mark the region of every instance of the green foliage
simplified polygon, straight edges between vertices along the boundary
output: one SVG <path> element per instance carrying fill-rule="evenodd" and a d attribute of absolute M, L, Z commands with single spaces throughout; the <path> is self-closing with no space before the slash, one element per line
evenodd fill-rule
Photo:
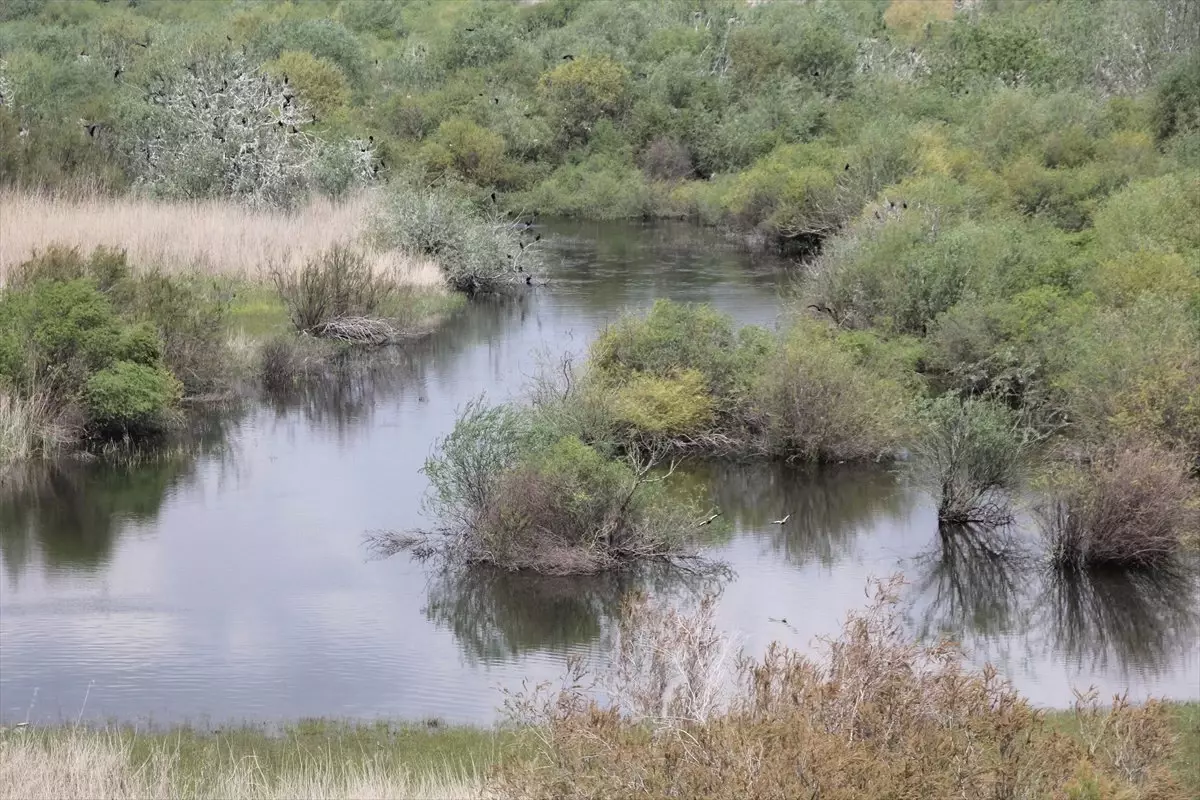
<path fill-rule="evenodd" d="M 107 435 L 143 435 L 158 432 L 165 428 L 170 420 L 167 413 L 178 401 L 182 393 L 182 386 L 165 368 L 124 361 L 116 361 L 110 366 L 96 372 L 89 377 L 84 388 L 84 400 L 92 423 L 99 433 Z"/>
<path fill-rule="evenodd" d="M 961 398 L 953 394 L 947 394 L 925 404 L 921 412 L 922 434 L 918 440 L 914 473 L 919 483 L 938 500 L 938 522 L 955 524 L 972 523 L 995 524 L 1009 520 L 1011 493 L 1020 488 L 1025 477 L 1032 439 L 1018 415 L 1010 409 L 986 398 Z"/>
<path fill-rule="evenodd" d="M 337 65 L 328 60 L 316 57 L 306 51 L 285 50 L 274 60 L 264 65 L 264 71 L 281 81 L 284 75 L 288 77 L 290 86 L 294 86 L 299 95 L 310 103 L 315 111 L 324 116 L 331 114 L 345 105 L 349 98 L 349 88 L 345 77 Z"/>
<path fill-rule="evenodd" d="M 1189 58 L 1182 60 L 1169 72 L 1162 77 L 1154 93 L 1154 126 L 1157 137 L 1162 140 L 1175 136 L 1200 131 L 1200 50 L 1196 50 Z"/>
<path fill-rule="evenodd" d="M 624 110 L 630 77 L 627 68 L 607 56 L 583 55 L 567 62 L 544 74 L 539 81 L 539 88 L 542 99 L 553 106 L 560 121 L 562 134 L 571 139 L 586 139 L 595 124 L 602 118 L 613 118 Z"/>
<path fill-rule="evenodd" d="M 792 461 L 834 461 L 889 458 L 906 438 L 910 426 L 907 396 L 901 384 L 862 364 L 852 344 L 836 339 L 828 329 L 818 323 L 801 321 L 785 333 L 777 351 L 763 367 L 754 392 L 752 417 L 761 428 L 762 448 L 770 454 Z"/>
<path fill-rule="evenodd" d="M 427 166 L 435 175 L 452 172 L 461 178 L 483 186 L 494 185 L 502 182 L 506 173 L 505 154 L 505 141 L 501 136 L 464 117 L 454 117 L 441 122 L 437 130 L 422 148 L 421 156 Z"/>
<path fill-rule="evenodd" d="M 612 403 L 616 423 L 630 426 L 640 433 L 653 437 L 661 435 L 671 436 L 697 432 L 712 421 L 713 404 L 704 375 L 695 369 L 682 371 L 677 375 L 669 378 L 638 374 L 615 391 Z"/>

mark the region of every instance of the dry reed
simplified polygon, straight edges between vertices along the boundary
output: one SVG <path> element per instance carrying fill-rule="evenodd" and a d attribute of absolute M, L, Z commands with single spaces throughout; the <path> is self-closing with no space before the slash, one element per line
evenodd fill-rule
<path fill-rule="evenodd" d="M 184 777 L 178 756 L 167 743 L 159 746 L 144 760 L 133 757 L 131 739 L 113 732 L 79 729 L 51 737 L 17 729 L 0 733 L 0 800 L 70 800 L 156 798 L 164 800 L 198 797 L 264 800 L 292 798 L 359 798 L 447 800 L 482 796 L 482 785 L 479 777 L 457 778 L 448 774 L 420 776 L 387 768 L 380 762 L 368 761 L 362 765 L 346 765 L 313 753 L 307 754 L 301 766 L 270 778 L 253 758 L 203 769 L 200 775 Z"/>
<path fill-rule="evenodd" d="M 129 197 L 62 197 L 9 191 L 0 193 L 0 284 L 12 268 L 53 244 L 76 246 L 86 254 L 101 245 L 125 250 L 134 268 L 157 267 L 169 272 L 192 271 L 256 278 L 270 265 L 298 266 L 335 244 L 359 242 L 376 201 L 371 193 L 361 193 L 339 202 L 318 198 L 292 212 L 253 210 L 227 201 L 165 202 Z M 398 251 L 371 252 L 372 268 L 404 285 L 433 287 L 444 284 L 442 272 L 433 260 L 409 257 Z"/>

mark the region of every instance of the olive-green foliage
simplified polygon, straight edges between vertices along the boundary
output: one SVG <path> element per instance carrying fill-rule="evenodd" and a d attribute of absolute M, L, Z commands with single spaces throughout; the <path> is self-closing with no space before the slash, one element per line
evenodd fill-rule
<path fill-rule="evenodd" d="M 769 349 L 770 337 L 760 329 L 748 327 L 735 331 L 732 319 L 709 306 L 677 303 L 660 299 L 645 315 L 626 315 L 603 333 L 592 346 L 589 365 L 599 380 L 615 386 L 626 384 L 641 375 L 663 378 L 676 378 L 685 371 L 694 371 L 701 376 L 718 412 L 730 409 L 743 399 L 756 371 Z"/>
<path fill-rule="evenodd" d="M 1154 113 L 1155 133 L 1159 139 L 1200 131 L 1200 49 L 1179 64 L 1163 76 L 1155 90 L 1154 103 Z"/>
<path fill-rule="evenodd" d="M 634 431 L 652 436 L 688 434 L 700 430 L 712 421 L 713 403 L 704 375 L 695 369 L 687 369 L 671 377 L 638 374 L 615 390 L 611 401 L 616 423 L 629 425 Z"/>
<path fill-rule="evenodd" d="M 812 461 L 835 461 L 890 457 L 905 440 L 910 426 L 907 394 L 902 384 L 863 364 L 850 343 L 841 341 L 821 323 L 800 321 L 784 333 L 777 349 L 761 369 L 754 392 L 753 417 L 761 428 L 762 450 L 787 460 Z"/>
<path fill-rule="evenodd" d="M 586 138 L 592 127 L 602 118 L 613 118 L 623 111 L 630 77 L 627 68 L 609 57 L 597 55 L 582 55 L 556 67 L 542 76 L 539 82 L 539 89 L 543 100 L 552 106 L 561 121 L 561 133 L 570 140 Z"/>
<path fill-rule="evenodd" d="M 988 398 L 961 398 L 953 394 L 947 394 L 925 404 L 920 415 L 923 429 L 917 443 L 914 473 L 918 482 L 938 501 L 938 522 L 955 524 L 972 523 L 994 524 L 1008 519 L 1012 493 L 1020 488 L 1025 477 L 1033 438 L 1016 412 Z"/>
<path fill-rule="evenodd" d="M 294 86 L 297 92 L 310 103 L 315 111 L 322 115 L 331 114 L 345 105 L 349 98 L 349 88 L 345 77 L 337 65 L 325 59 L 316 57 L 307 51 L 285 50 L 274 60 L 265 64 L 265 69 L 276 78 L 289 77 L 289 86 Z"/>
<path fill-rule="evenodd" d="M 137 435 L 156 432 L 165 428 L 169 421 L 166 412 L 177 403 L 182 393 L 182 386 L 169 371 L 160 366 L 153 366 L 122 360 L 92 374 L 87 381 L 84 392 L 84 398 L 91 422 L 99 433 L 110 435 Z"/>
<path fill-rule="evenodd" d="M 437 130 L 422 149 L 422 158 L 430 170 L 437 175 L 451 170 L 461 178 L 485 186 L 498 184 L 503 180 L 505 172 L 505 143 L 503 137 L 484 128 L 468 118 L 454 117 L 441 122 Z"/>

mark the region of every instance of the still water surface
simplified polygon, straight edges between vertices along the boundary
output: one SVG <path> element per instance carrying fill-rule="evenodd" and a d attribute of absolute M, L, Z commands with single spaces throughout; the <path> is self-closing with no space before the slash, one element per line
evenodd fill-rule
<path fill-rule="evenodd" d="M 361 542 L 366 530 L 428 526 L 419 506 L 427 482 L 418 471 L 436 438 L 450 431 L 458 407 L 481 392 L 496 400 L 519 394 L 543 357 L 582 350 L 622 309 L 644 307 L 660 297 L 712 303 L 741 322 L 775 326 L 787 277 L 778 265 L 749 259 L 708 234 L 688 228 L 585 224 L 548 226 L 555 256 L 551 284 L 514 301 L 476 304 L 433 337 L 391 354 L 389 361 L 286 399 L 265 399 L 198 425 L 199 451 L 124 466 L 66 465 L 0 501 L 0 721 L 118 720 L 159 723 L 285 720 L 309 716 L 422 718 L 485 723 L 496 718 L 501 688 L 559 676 L 570 653 L 601 659 L 611 639 L 613 611 L 624 593 L 638 587 L 685 595 L 707 588 L 668 574 L 545 580 L 499 575 L 447 576 L 402 556 L 370 561 Z M 1074 688 L 1193 699 L 1200 697 L 1200 593 L 1194 573 L 1167 580 L 1125 575 L 1070 583 L 1048 580 L 1039 565 L 1004 543 L 973 535 L 940 536 L 930 504 L 886 471 L 843 468 L 816 472 L 771 466 L 708 464 L 694 467 L 686 478 L 707 487 L 730 523 L 710 553 L 729 564 L 733 575 L 722 583 L 717 620 L 756 653 L 773 639 L 802 648 L 836 629 L 847 611 L 862 605 L 868 578 L 903 571 L 909 581 L 900 606 L 914 634 L 957 636 L 977 663 L 989 659 L 1038 704 L 1063 706 Z M 791 512 L 787 527 L 769 524 Z"/>

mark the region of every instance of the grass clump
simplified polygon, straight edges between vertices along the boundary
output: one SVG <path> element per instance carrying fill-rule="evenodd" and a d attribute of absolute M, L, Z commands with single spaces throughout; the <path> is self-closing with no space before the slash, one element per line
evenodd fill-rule
<path fill-rule="evenodd" d="M 1054 564 L 1061 566 L 1082 567 L 1103 566 L 1139 567 L 1163 564 L 1179 553 L 1185 541 L 1196 536 L 1200 525 L 1200 500 L 1185 457 L 1152 443 L 1133 441 L 1103 447 L 1082 464 L 1058 467 L 1048 480 L 1048 499 L 1038 508 L 1038 516 Z"/>
<path fill-rule="evenodd" d="M 343 244 L 336 244 L 318 256 L 311 258 L 297 271 L 276 266 L 271 272 L 271 278 L 287 309 L 290 320 L 297 331 L 307 334 L 357 341 L 378 342 L 387 339 L 393 333 L 386 321 L 374 317 L 396 288 L 385 276 L 376 272 L 362 252 Z"/>
<path fill-rule="evenodd" d="M 939 522 L 957 524 L 996 524 L 1010 521 L 1011 494 L 1022 485 L 1035 436 L 1023 423 L 1019 414 L 993 400 L 948 394 L 927 403 L 921 414 L 923 433 L 916 443 L 915 479 L 938 501 Z"/>
<path fill-rule="evenodd" d="M 657 457 L 640 457 L 633 450 L 626 461 L 612 459 L 573 436 L 560 433 L 536 415 L 536 410 L 505 406 L 487 407 L 477 400 L 466 407 L 451 433 L 442 441 L 423 467 L 431 482 L 430 507 L 443 519 L 442 542 L 432 547 L 426 537 L 384 534 L 377 543 L 386 550 L 422 543 L 421 548 L 435 547 L 454 563 L 563 575 L 599 572 L 642 561 L 670 559 L 687 553 L 687 531 L 695 527 L 699 514 L 690 505 L 665 493 L 663 483 L 674 469 L 656 475 Z"/>
<path fill-rule="evenodd" d="M 773 644 L 760 659 L 738 654 L 731 642 L 716 630 L 709 601 L 693 615 L 658 607 L 643 598 L 628 604 L 623 613 L 615 668 L 589 684 L 586 673 L 572 673 L 558 691 L 544 684 L 540 690 L 511 696 L 507 705 L 515 720 L 527 726 L 534 755 L 501 774 L 502 792 L 511 796 L 593 798 L 632 795 L 698 797 L 999 797 L 1018 798 L 1111 796 L 1177 798 L 1188 796 L 1169 769 L 1177 748 L 1167 707 L 1155 702 L 1136 708 L 1119 696 L 1108 709 L 1085 696 L 1075 705 L 1075 734 L 1060 732 L 991 669 L 969 670 L 952 644 L 914 644 L 904 635 L 893 585 L 883 585 L 868 609 L 850 614 L 840 636 L 825 641 L 819 658 Z"/>

